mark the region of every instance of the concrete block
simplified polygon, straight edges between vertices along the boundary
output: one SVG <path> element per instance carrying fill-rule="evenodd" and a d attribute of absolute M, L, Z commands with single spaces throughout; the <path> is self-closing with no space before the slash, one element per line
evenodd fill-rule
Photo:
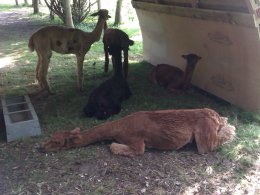
<path fill-rule="evenodd" d="M 24 137 L 40 135 L 41 131 L 37 115 L 32 104 L 28 95 L 22 95 L 24 96 L 6 97 L 2 98 L 1 103 L 2 101 L 3 112 L 6 129 L 7 142 L 8 142 Z"/>

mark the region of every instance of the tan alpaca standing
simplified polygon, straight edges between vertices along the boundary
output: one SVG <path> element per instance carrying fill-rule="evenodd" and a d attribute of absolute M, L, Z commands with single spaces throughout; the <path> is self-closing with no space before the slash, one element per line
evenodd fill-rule
<path fill-rule="evenodd" d="M 40 87 L 44 90 L 46 90 L 51 93 L 49 85 L 47 80 L 47 76 L 50 59 L 52 55 L 52 51 L 63 54 L 75 54 L 77 59 L 77 84 L 80 91 L 82 90 L 83 80 L 83 64 L 85 55 L 89 50 L 94 42 L 99 41 L 103 29 L 107 19 L 110 17 L 107 10 L 102 9 L 90 16 L 99 16 L 98 21 L 95 28 L 92 32 L 85 32 L 78 29 L 68 28 L 60 26 L 48 26 L 41 29 L 36 32 L 30 37 L 28 46 L 31 51 L 36 51 L 38 56 L 38 61 L 36 69 L 36 78 L 39 83 Z"/>
<path fill-rule="evenodd" d="M 205 153 L 216 149 L 220 145 L 232 140 L 235 135 L 235 127 L 227 123 L 227 118 L 221 116 L 213 110 L 205 108 L 203 109 L 164 110 L 158 111 L 143 111 L 137 112 L 115 121 L 107 122 L 93 128 L 87 130 L 81 131 L 77 128 L 71 131 L 55 133 L 50 139 L 41 145 L 40 150 L 44 152 L 56 151 L 60 150 L 86 146 L 93 143 L 104 140 L 114 140 L 118 143 L 112 143 L 110 147 L 112 153 L 120 155 L 132 156 L 144 154 L 145 147 L 166 150 L 178 149 L 191 142 L 194 137 L 199 153 Z"/>
<path fill-rule="evenodd" d="M 155 84 L 157 84 L 164 87 L 170 91 L 173 91 L 181 89 L 187 89 L 190 85 L 190 84 L 195 67 L 199 60 L 203 58 L 200 57 L 195 54 L 189 54 L 187 55 L 182 55 L 183 58 L 187 60 L 187 63 L 185 71 L 181 70 L 182 69 L 166 64 L 159 64 L 153 68 L 149 76 L 149 79 Z"/>

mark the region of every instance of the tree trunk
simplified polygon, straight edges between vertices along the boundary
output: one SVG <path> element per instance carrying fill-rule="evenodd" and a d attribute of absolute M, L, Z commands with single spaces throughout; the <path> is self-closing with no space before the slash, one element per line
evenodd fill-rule
<path fill-rule="evenodd" d="M 71 8 L 70 4 L 70 0 L 64 0 L 64 6 L 63 4 L 64 8 L 65 18 L 65 22 L 66 26 L 73 28 L 74 28 L 74 26 L 72 18 Z"/>
<path fill-rule="evenodd" d="M 101 0 L 97 0 L 97 7 L 99 11 L 101 8 Z"/>
<path fill-rule="evenodd" d="M 33 0 L 33 2 L 34 14 L 38 14 L 39 12 L 39 0 Z"/>
<path fill-rule="evenodd" d="M 24 0 L 24 3 L 27 7 L 28 5 L 28 0 Z"/>
<path fill-rule="evenodd" d="M 115 14 L 115 18 L 114 25 L 117 26 L 120 24 L 121 24 L 122 20 L 121 22 L 121 13 L 122 1 L 124 0 L 117 0 L 116 10 Z"/>
<path fill-rule="evenodd" d="M 54 20 L 54 13 L 52 9 L 48 9 L 50 10 L 50 20 Z M 55 0 L 51 0 L 50 4 L 51 6 L 52 7 L 53 7 L 54 1 Z"/>
<path fill-rule="evenodd" d="M 16 6 L 19 6 L 18 1 L 19 0 L 15 0 Z"/>

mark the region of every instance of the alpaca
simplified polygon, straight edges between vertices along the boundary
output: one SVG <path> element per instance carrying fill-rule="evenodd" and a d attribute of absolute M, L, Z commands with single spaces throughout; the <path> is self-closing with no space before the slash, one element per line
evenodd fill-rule
<path fill-rule="evenodd" d="M 108 80 L 104 82 L 98 87 L 91 92 L 87 105 L 84 108 L 84 112 L 87 117 L 95 117 L 100 120 L 106 119 L 112 115 L 117 114 L 121 111 L 121 105 L 120 105 L 122 101 L 127 99 L 131 96 L 131 92 L 128 85 L 127 81 L 123 78 L 122 73 L 121 49 L 121 47 L 114 45 L 110 45 L 109 50 L 108 48 L 109 54 L 113 55 L 113 64 L 115 71 L 114 76 Z"/>
<path fill-rule="evenodd" d="M 36 51 L 38 56 L 38 61 L 36 69 L 36 79 L 39 83 L 42 90 L 47 90 L 50 94 L 51 92 L 47 79 L 47 76 L 50 59 L 52 55 L 52 51 L 63 54 L 75 54 L 77 59 L 77 86 L 81 92 L 83 88 L 83 64 L 85 55 L 89 50 L 94 42 L 99 41 L 103 29 L 107 19 L 110 18 L 106 9 L 102 9 L 97 12 L 92 14 L 91 16 L 99 16 L 98 21 L 95 28 L 92 32 L 85 32 L 78 29 L 68 28 L 60 26 L 49 26 L 42 28 L 34 33 L 30 38 L 28 46 L 31 51 Z"/>
<path fill-rule="evenodd" d="M 215 150 L 220 145 L 230 141 L 235 137 L 235 127 L 227 123 L 227 118 L 221 116 L 213 110 L 206 108 L 203 109 L 191 109 L 171 110 L 149 111 L 140 111 L 129 115 L 118 120 L 107 122 L 87 130 L 81 131 L 77 128 L 71 131 L 61 132 L 54 133 L 50 139 L 42 143 L 39 149 L 43 152 L 48 152 L 79 147 L 81 147 L 104 140 L 114 140 L 118 143 L 113 143 L 110 145 L 110 149 L 113 154 L 123 155 L 127 156 L 144 155 L 145 147 L 150 148 L 154 148 L 162 150 L 166 150 L 179 149 L 190 142 L 191 142 L 194 137 L 199 154 Z"/>
<path fill-rule="evenodd" d="M 108 72 L 109 60 L 109 54 L 108 50 L 110 45 L 115 45 L 120 46 L 123 51 L 124 57 L 123 69 L 124 73 L 124 77 L 127 78 L 128 74 L 128 54 L 129 46 L 132 46 L 134 43 L 134 41 L 128 38 L 130 37 L 123 31 L 122 30 L 109 28 L 104 31 L 103 39 L 105 58 L 104 71 L 107 72 Z"/>
<path fill-rule="evenodd" d="M 173 66 L 165 64 L 159 64 L 153 68 L 149 76 L 149 79 L 155 84 L 157 84 L 164 87 L 170 91 L 174 91 L 180 89 L 185 89 L 189 88 L 192 76 L 193 73 L 197 63 L 200 59 L 203 59 L 201 57 L 196 55 L 197 54 L 190 54 L 186 55 L 182 55 L 183 58 L 187 60 L 187 63 L 185 71 Z"/>

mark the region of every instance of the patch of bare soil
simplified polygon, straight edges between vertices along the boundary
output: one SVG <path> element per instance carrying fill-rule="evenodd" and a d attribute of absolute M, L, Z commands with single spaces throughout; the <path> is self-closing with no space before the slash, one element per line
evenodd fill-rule
<path fill-rule="evenodd" d="M 39 28 L 39 24 L 34 24 L 30 23 L 31 19 L 27 16 L 28 14 L 28 9 L 20 8 L 19 9 L 15 9 L 11 11 L 8 11 L 0 12 L 0 22 L 1 20 L 0 27 L 0 34 L 1 32 L 0 42 L 3 43 L 6 39 L 10 39 L 10 37 L 16 37 L 16 38 L 28 36 L 35 30 Z"/>
<path fill-rule="evenodd" d="M 144 156 L 132 158 L 112 155 L 108 150 L 107 143 L 98 144 L 92 145 L 86 148 L 82 148 L 50 154 L 42 154 L 37 151 L 37 139 L 30 139 L 10 144 L 0 143 L 1 150 L 7 164 L 3 164 L 2 156 L 0 160 L 1 170 L 1 194 L 33 194 L 37 193 L 42 194 L 181 194 L 233 194 L 240 193 L 245 194 L 255 192 L 256 187 L 248 183 L 246 187 L 241 184 L 241 180 L 237 175 L 238 172 L 244 172 L 245 167 L 237 167 L 236 163 L 227 159 L 218 152 L 214 152 L 204 155 L 197 155 L 195 146 L 191 145 L 179 151 L 164 152 L 152 150 L 148 150 Z M 254 174 L 255 169 L 248 172 Z M 251 181 L 250 176 L 248 176 L 248 181 Z"/>
<path fill-rule="evenodd" d="M 259 187 L 259 162 L 254 166 L 245 164 L 244 167 L 229 159 L 218 151 L 203 155 L 198 155 L 195 145 L 190 145 L 179 151 L 171 151 L 165 152 L 153 150 L 148 150 L 143 156 L 132 158 L 112 155 L 108 149 L 108 143 L 101 143 L 82 148 L 48 154 L 39 153 L 37 148 L 44 137 L 30 138 L 10 143 L 5 142 L 3 133 L 4 129 L 2 120 L 1 122 L 0 163 L 0 194 L 66 194 L 149 194 L 260 194 Z M 10 38 L 10 33 L 13 36 L 23 36 L 32 33 L 38 26 L 25 17 L 26 13 L 19 9 L 9 12 L 0 12 L 0 43 L 4 43 L 6 38 Z"/>

